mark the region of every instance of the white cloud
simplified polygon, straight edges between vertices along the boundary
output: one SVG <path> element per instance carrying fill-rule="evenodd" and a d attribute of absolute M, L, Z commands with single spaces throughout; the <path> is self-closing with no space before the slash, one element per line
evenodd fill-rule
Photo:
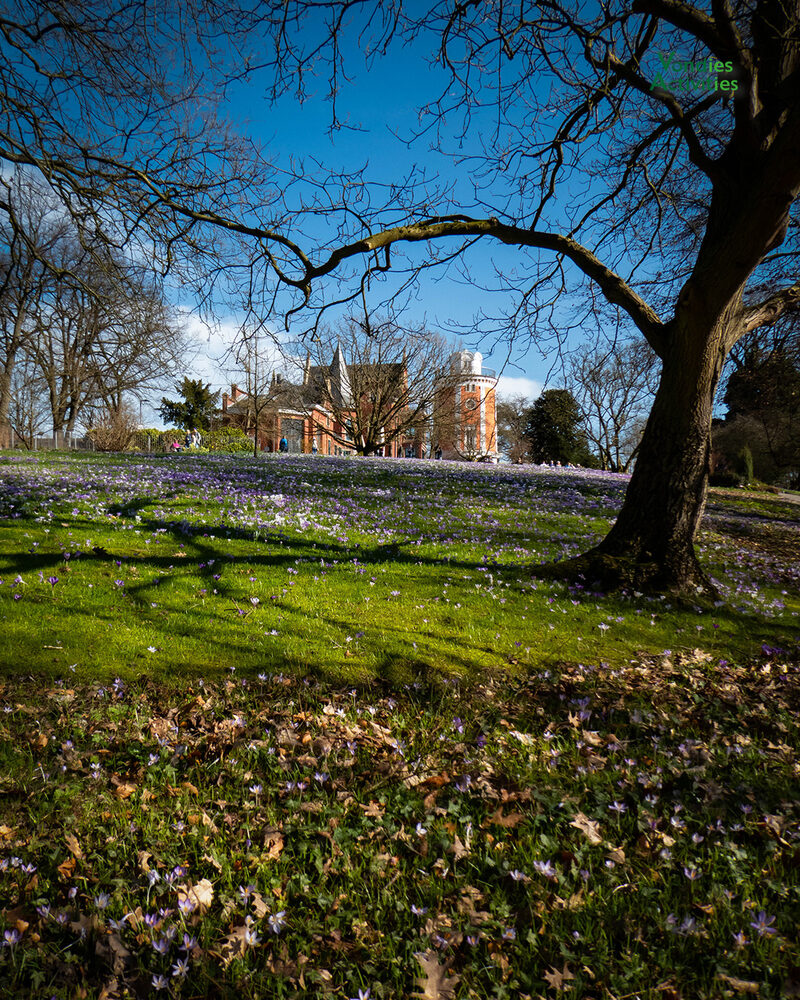
<path fill-rule="evenodd" d="M 229 388 L 232 382 L 242 382 L 235 359 L 228 351 L 241 330 L 240 323 L 233 317 L 211 324 L 187 310 L 182 310 L 185 325 L 196 354 L 195 359 L 189 359 L 190 376 L 209 382 L 213 390 Z M 267 366 L 282 371 L 285 366 L 280 348 L 271 337 L 271 333 L 266 331 L 260 335 L 259 352 Z"/>
<path fill-rule="evenodd" d="M 543 388 L 542 383 L 526 377 L 517 377 L 501 375 L 498 380 L 497 391 L 497 395 L 502 398 L 508 398 L 516 396 L 522 396 L 531 401 L 538 397 L 541 393 Z"/>
<path fill-rule="evenodd" d="M 238 324 L 233 321 L 220 322 L 212 326 L 208 324 L 195 314 L 182 310 L 184 324 L 189 336 L 192 351 L 197 354 L 188 360 L 189 375 L 210 383 L 213 389 L 223 388 L 228 382 L 223 360 L 226 351 L 232 343 L 239 328 Z"/>

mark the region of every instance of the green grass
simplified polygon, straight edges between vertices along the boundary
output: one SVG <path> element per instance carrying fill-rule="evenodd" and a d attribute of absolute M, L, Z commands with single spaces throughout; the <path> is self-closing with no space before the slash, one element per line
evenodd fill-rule
<path fill-rule="evenodd" d="M 525 669 L 570 661 L 622 664 L 636 656 L 699 648 L 718 658 L 747 659 L 763 645 L 784 648 L 796 646 L 798 631 L 798 505 L 715 492 L 701 545 L 704 561 L 727 598 L 718 606 L 672 606 L 668 600 L 634 595 L 602 595 L 536 579 L 535 565 L 586 548 L 606 532 L 625 487 L 618 477 L 551 475 L 443 464 L 334 461 L 308 458 L 268 461 L 181 456 L 162 459 L 57 455 L 0 464 L 0 526 L 0 661 L 7 670 L 53 677 L 72 669 L 81 678 L 217 674 L 233 663 L 242 670 L 287 669 L 333 679 L 388 678 L 399 682 L 431 674 L 470 677 L 501 663 Z"/>
<path fill-rule="evenodd" d="M 344 687 L 281 675 L 166 687 L 151 682 L 67 687 L 17 681 L 0 692 L 3 777 L 0 786 L 0 930 L 0 978 L 8 997 L 140 997 L 157 995 L 189 997 L 380 997 L 514 997 L 563 995 L 590 998 L 718 998 L 744 990 L 766 998 L 789 996 L 798 985 L 800 896 L 796 874 L 800 835 L 797 669 L 774 660 L 755 670 L 674 656 L 614 670 L 580 667 L 531 673 L 524 681 L 485 675 L 481 684 Z M 435 991 L 444 975 L 453 991 Z"/>
<path fill-rule="evenodd" d="M 8 998 L 272 997 L 471 998 L 577 997 L 598 1000 L 793 996 L 800 994 L 800 893 L 797 876 L 800 834 L 797 504 L 713 491 L 698 548 L 723 597 L 717 605 L 681 604 L 637 594 L 609 596 L 537 580 L 535 563 L 579 550 L 606 531 L 625 486 L 620 478 L 408 462 L 53 456 L 0 465 L 0 660 L 0 984 Z"/>

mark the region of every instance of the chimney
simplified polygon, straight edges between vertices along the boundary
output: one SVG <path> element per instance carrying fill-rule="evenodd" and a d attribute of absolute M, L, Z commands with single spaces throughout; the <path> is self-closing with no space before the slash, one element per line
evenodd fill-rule
<path fill-rule="evenodd" d="M 229 397 L 227 392 L 223 392 L 222 397 L 222 409 L 223 413 L 227 412 L 228 407 Z"/>

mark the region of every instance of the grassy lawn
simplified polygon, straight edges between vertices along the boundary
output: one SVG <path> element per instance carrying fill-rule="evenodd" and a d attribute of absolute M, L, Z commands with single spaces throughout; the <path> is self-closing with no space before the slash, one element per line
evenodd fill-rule
<path fill-rule="evenodd" d="M 800 996 L 800 772 L 798 636 L 800 625 L 800 505 L 726 491 L 712 492 L 700 543 L 703 561 L 720 588 L 719 602 L 684 606 L 638 594 L 609 596 L 536 579 L 532 566 L 582 549 L 606 531 L 625 490 L 622 476 L 383 460 L 156 458 L 0 455 L 0 980 L 4 997 L 210 997 L 457 998 L 468 997 L 695 998 Z"/>
<path fill-rule="evenodd" d="M 531 572 L 536 564 L 577 552 L 604 535 L 619 506 L 626 479 L 610 475 L 405 461 L 352 461 L 304 457 L 258 461 L 186 455 L 157 458 L 49 455 L 0 457 L 0 661 L 7 670 L 59 678 L 69 670 L 85 680 L 202 674 L 208 681 L 226 669 L 311 671 L 319 678 L 404 682 L 433 674 L 468 679 L 502 663 L 523 669 L 578 661 L 620 665 L 641 654 L 701 649 L 718 658 L 750 659 L 763 644 L 781 649 L 796 642 L 800 625 L 800 506 L 720 493 L 713 495 L 701 541 L 702 555 L 724 598 L 718 607 L 675 608 L 666 600 L 627 595 L 610 597 L 539 580 Z"/>

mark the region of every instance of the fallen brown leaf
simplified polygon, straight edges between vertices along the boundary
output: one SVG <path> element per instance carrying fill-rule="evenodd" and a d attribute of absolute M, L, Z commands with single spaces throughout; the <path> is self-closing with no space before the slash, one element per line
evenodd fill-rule
<path fill-rule="evenodd" d="M 572 826 L 581 831 L 587 838 L 591 844 L 598 845 L 602 843 L 602 838 L 599 831 L 599 823 L 589 818 L 581 812 L 578 812 L 570 824 Z"/>
<path fill-rule="evenodd" d="M 81 859 L 83 856 L 81 847 L 75 835 L 71 833 L 65 834 L 65 842 L 68 849 L 74 856 L 75 859 Z"/>
<path fill-rule="evenodd" d="M 492 815 L 492 816 L 483 822 L 482 826 L 495 825 L 499 825 L 505 828 L 513 828 L 526 819 L 524 814 L 516 812 L 509 813 L 504 816 L 502 807 L 498 807 Z"/>
<path fill-rule="evenodd" d="M 424 972 L 421 977 L 417 977 L 416 982 L 422 991 L 412 995 L 422 1000 L 449 1000 L 455 996 L 455 989 L 460 979 L 459 975 L 448 976 L 449 964 L 440 964 L 437 953 L 431 949 L 425 952 L 417 952 L 414 956 Z"/>
<path fill-rule="evenodd" d="M 62 878 L 66 880 L 70 878 L 75 868 L 76 861 L 74 856 L 67 859 L 58 866 L 57 869 Z"/>
<path fill-rule="evenodd" d="M 544 973 L 544 977 L 551 986 L 558 990 L 564 989 L 564 983 L 575 978 L 565 963 L 561 971 L 551 967 L 550 971 Z"/>
<path fill-rule="evenodd" d="M 729 976 L 723 973 L 718 973 L 718 978 L 729 986 L 738 993 L 742 993 L 754 995 L 759 993 L 760 987 L 759 983 L 751 981 L 742 980 L 735 977 Z"/>
<path fill-rule="evenodd" d="M 210 907 L 214 897 L 214 891 L 212 883 L 206 877 L 195 885 L 187 884 L 177 885 L 178 901 L 186 900 L 194 904 L 200 914 L 205 913 Z"/>

